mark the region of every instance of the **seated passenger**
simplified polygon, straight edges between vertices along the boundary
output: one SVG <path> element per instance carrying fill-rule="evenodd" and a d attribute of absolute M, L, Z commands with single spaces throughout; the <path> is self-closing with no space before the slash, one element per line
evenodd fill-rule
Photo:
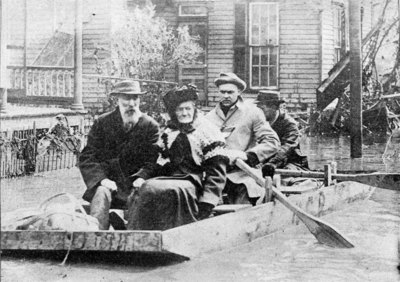
<path fill-rule="evenodd" d="M 213 209 L 218 203 L 226 182 L 226 167 L 229 161 L 224 154 L 224 138 L 216 127 L 198 113 L 194 103 L 199 97 L 195 86 L 189 85 L 181 88 L 172 90 L 166 93 L 163 99 L 168 112 L 171 119 L 159 141 L 160 155 L 157 164 L 149 164 L 136 173 L 136 179 L 133 184 L 138 189 L 132 193 L 129 205 L 128 220 L 128 229 L 139 230 L 165 230 L 209 217 Z"/>
<path fill-rule="evenodd" d="M 135 173 L 147 162 L 156 162 L 158 153 L 156 144 L 159 136 L 159 126 L 155 120 L 140 111 L 140 98 L 145 92 L 141 91 L 139 82 L 133 81 L 121 81 L 116 84 L 110 95 L 115 96 L 118 101 L 118 106 L 114 111 L 101 115 L 94 123 L 90 130 L 86 146 L 80 155 L 78 165 L 87 189 L 82 197 L 90 203 L 90 214 L 98 219 L 100 229 L 109 230 L 109 208 L 126 209 L 127 199 L 133 188 L 130 176 Z"/>
<path fill-rule="evenodd" d="M 214 83 L 218 88 L 218 94 L 220 101 L 206 116 L 211 122 L 217 126 L 224 135 L 226 143 L 227 154 L 232 165 L 228 168 L 227 183 L 224 191 L 227 195 L 226 201 L 231 204 L 246 204 L 250 203 L 255 205 L 258 199 L 263 196 L 265 192 L 264 188 L 260 186 L 250 177 L 244 172 L 235 166 L 234 163 L 237 158 L 244 160 L 249 166 L 254 167 L 258 165 L 274 155 L 277 151 L 279 144 L 278 136 L 266 121 L 261 110 L 260 110 L 252 103 L 245 102 L 242 97 L 242 93 L 246 88 L 246 83 L 234 73 L 221 73 Z"/>
<path fill-rule="evenodd" d="M 307 157 L 302 155 L 300 148 L 300 139 L 301 135 L 296 121 L 286 113 L 282 112 L 280 109 L 280 105 L 286 102 L 280 98 L 279 91 L 263 90 L 259 94 L 255 102 L 258 107 L 262 109 L 267 120 L 270 124 L 273 130 L 278 134 L 281 144 L 275 156 L 269 159 L 262 166 L 263 176 L 273 176 L 276 168 L 282 168 L 294 170 L 308 170 L 308 166 Z"/>

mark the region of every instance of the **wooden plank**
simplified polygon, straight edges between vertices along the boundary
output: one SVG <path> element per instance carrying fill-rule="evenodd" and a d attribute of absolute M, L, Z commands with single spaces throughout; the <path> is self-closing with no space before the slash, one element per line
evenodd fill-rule
<path fill-rule="evenodd" d="M 300 222 L 291 211 L 290 211 L 279 202 L 274 203 L 270 202 L 265 204 L 260 205 L 235 213 L 226 214 L 168 230 L 162 232 L 163 240 L 163 250 L 189 258 L 198 256 L 203 253 L 222 250 L 250 242 L 258 238 L 272 233 L 292 225 L 296 225 Z M 302 195 L 294 195 L 290 197 L 292 202 L 312 215 L 320 216 L 346 206 L 351 202 L 368 198 L 374 190 L 374 187 L 354 182 L 343 182 L 334 186 L 326 187 L 317 191 Z"/>
<path fill-rule="evenodd" d="M 297 194 L 301 194 L 308 193 L 314 191 L 318 189 L 318 187 L 316 186 L 303 185 L 299 184 L 300 185 L 285 186 L 281 186 L 281 188 L 279 189 L 282 193 L 286 195 Z"/>
<path fill-rule="evenodd" d="M 217 215 L 225 214 L 226 213 L 237 212 L 247 208 L 249 208 L 253 206 L 249 204 L 225 204 L 223 205 L 216 206 L 213 210 L 213 214 L 214 213 Z"/>
<path fill-rule="evenodd" d="M 386 173 L 375 172 L 371 173 L 345 174 L 331 174 L 332 178 L 341 181 L 355 181 L 376 187 L 395 190 L 400 190 L 400 174 L 396 173 Z M 311 171 L 301 171 L 291 170 L 277 169 L 275 172 L 283 176 L 299 177 L 306 178 L 312 178 L 323 179 L 325 175 L 325 172 Z"/>
<path fill-rule="evenodd" d="M 63 250 L 100 251 L 145 252 L 161 252 L 162 241 L 160 231 L 108 231 L 86 232 L 46 231 L 1 231 L 1 246 L 2 250 Z"/>
<path fill-rule="evenodd" d="M 349 43 L 350 49 L 349 53 L 350 61 L 350 71 L 351 75 L 350 84 L 350 120 L 352 121 L 350 124 L 350 154 L 352 158 L 358 158 L 362 157 L 362 142 L 363 138 L 362 131 L 363 133 L 362 122 L 362 64 L 361 21 L 360 2 L 357 0 L 351 0 L 349 3 L 349 39 L 350 37 Z"/>

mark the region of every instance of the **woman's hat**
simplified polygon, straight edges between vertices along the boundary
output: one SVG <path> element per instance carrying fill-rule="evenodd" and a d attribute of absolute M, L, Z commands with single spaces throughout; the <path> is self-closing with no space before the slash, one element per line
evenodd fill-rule
<path fill-rule="evenodd" d="M 263 105 L 270 104 L 278 104 L 285 103 L 285 101 L 284 100 L 280 98 L 280 94 L 278 91 L 270 90 L 260 90 L 258 95 L 254 103 L 257 104 L 265 104 Z"/>
<path fill-rule="evenodd" d="M 198 99 L 198 91 L 196 86 L 191 84 L 187 84 L 179 88 L 176 88 L 169 91 L 163 96 L 163 101 L 168 111 L 175 111 L 176 107 L 180 104 L 184 102 L 191 101 L 197 101 Z"/>
<path fill-rule="evenodd" d="M 110 95 L 124 94 L 127 95 L 142 95 L 146 93 L 146 91 L 141 91 L 140 84 L 138 81 L 126 80 L 118 82 L 114 85 L 112 92 L 110 92 Z"/>
<path fill-rule="evenodd" d="M 219 78 L 215 79 L 214 84 L 218 87 L 223 84 L 228 84 L 228 83 L 236 85 L 240 91 L 244 91 L 246 88 L 246 83 L 235 74 L 233 73 L 220 73 L 220 74 Z"/>

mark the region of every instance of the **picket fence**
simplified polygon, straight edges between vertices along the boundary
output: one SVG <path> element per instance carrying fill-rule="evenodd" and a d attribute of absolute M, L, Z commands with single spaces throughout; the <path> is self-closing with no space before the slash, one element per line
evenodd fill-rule
<path fill-rule="evenodd" d="M 50 149 L 44 154 L 37 154 L 38 150 L 38 139 L 46 133 L 50 128 L 36 128 L 34 121 L 31 125 L 18 130 L 6 130 L 1 132 L 1 133 L 5 140 L 18 139 L 20 148 L 27 148 L 24 150 L 15 150 L 8 144 L 3 143 L 0 147 L 0 178 L 8 178 L 21 176 L 48 171 L 71 168 L 77 165 L 78 155 L 67 149 L 58 150 Z M 75 132 L 79 132 L 83 135 L 82 141 L 84 146 L 86 141 L 86 137 L 93 122 L 92 116 L 85 116 L 81 125 L 71 127 Z M 31 139 L 32 136 L 40 137 L 36 139 Z M 27 154 L 31 154 L 31 158 L 27 158 Z M 29 141 L 31 146 L 26 146 Z"/>

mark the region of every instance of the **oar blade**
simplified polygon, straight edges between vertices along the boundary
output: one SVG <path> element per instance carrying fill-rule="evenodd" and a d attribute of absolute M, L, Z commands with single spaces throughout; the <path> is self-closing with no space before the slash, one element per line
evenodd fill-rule
<path fill-rule="evenodd" d="M 351 248 L 355 246 L 352 243 L 332 227 L 328 224 L 317 218 L 307 213 L 288 200 L 280 191 L 273 187 L 272 186 L 272 190 L 276 198 L 285 206 L 297 215 L 300 219 L 307 227 L 320 243 L 325 244 L 332 247 L 339 248 Z M 245 163 L 242 160 L 238 159 L 236 161 L 236 165 L 256 181 L 258 184 L 263 185 L 264 181 L 265 180 L 260 177 Z"/>
<path fill-rule="evenodd" d="M 353 248 L 354 246 L 350 241 L 335 228 L 331 225 L 314 216 L 302 213 L 298 213 L 297 215 L 303 222 L 318 241 L 319 243 L 327 245 L 334 248 Z"/>
<path fill-rule="evenodd" d="M 328 245 L 328 246 L 336 248 L 353 248 L 354 246 L 350 241 L 339 232 L 332 227 L 327 224 L 320 221 L 321 222 L 318 222 L 319 227 L 315 233 L 313 233 L 317 240 L 322 244 Z"/>

